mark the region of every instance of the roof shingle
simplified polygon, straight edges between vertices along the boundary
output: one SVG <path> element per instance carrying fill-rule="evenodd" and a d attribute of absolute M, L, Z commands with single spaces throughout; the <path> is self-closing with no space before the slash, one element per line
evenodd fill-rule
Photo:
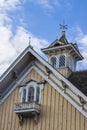
<path fill-rule="evenodd" d="M 68 80 L 74 85 L 83 93 L 87 96 L 87 70 L 82 70 L 84 71 L 78 71 L 74 72 L 69 76 Z"/>

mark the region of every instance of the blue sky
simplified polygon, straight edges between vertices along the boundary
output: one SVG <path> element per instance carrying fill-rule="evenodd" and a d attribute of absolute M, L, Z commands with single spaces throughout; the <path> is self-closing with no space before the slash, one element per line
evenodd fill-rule
<path fill-rule="evenodd" d="M 28 45 L 29 41 L 29 37 L 31 37 L 31 43 L 35 50 L 39 52 L 39 54 L 43 56 L 43 55 L 39 49 L 42 48 L 46 47 L 50 44 L 57 38 L 61 37 L 61 31 L 59 25 L 63 23 L 64 20 L 67 25 L 68 25 L 68 30 L 66 31 L 66 35 L 69 42 L 77 43 L 81 52 L 84 57 L 84 58 L 83 62 L 80 62 L 77 68 L 78 69 L 80 70 L 87 69 L 87 29 L 86 25 L 87 21 L 87 2 L 86 0 L 82 1 L 76 0 L 0 0 L 0 75 L 4 72 L 13 61 Z"/>

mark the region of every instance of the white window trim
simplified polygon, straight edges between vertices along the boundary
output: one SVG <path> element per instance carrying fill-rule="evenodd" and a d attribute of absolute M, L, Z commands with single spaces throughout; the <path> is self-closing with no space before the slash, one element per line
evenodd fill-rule
<path fill-rule="evenodd" d="M 21 94 L 21 98 L 20 101 L 23 102 L 22 100 L 23 98 L 23 93 L 24 89 L 27 89 L 25 87 L 21 87 L 19 90 L 20 94 Z M 27 91 L 26 90 L 26 92 L 27 92 Z"/>
<path fill-rule="evenodd" d="M 41 101 L 41 92 L 43 89 L 43 84 L 39 84 L 36 82 L 32 81 L 25 86 L 26 87 L 21 87 L 19 90 L 19 91 L 21 95 L 21 100 L 20 100 L 22 103 L 23 91 L 25 88 L 26 90 L 26 102 L 28 102 L 28 92 L 30 87 L 33 87 L 34 89 L 34 101 L 36 101 L 37 87 L 41 88 L 40 89 L 39 102 L 38 103 L 42 102 Z"/>
<path fill-rule="evenodd" d="M 56 58 L 56 64 L 55 68 L 57 68 L 57 56 L 53 55 L 49 58 L 49 62 L 51 65 L 51 58 L 54 58 L 52 57 Z"/>
<path fill-rule="evenodd" d="M 26 86 L 27 96 L 26 94 L 27 98 L 26 102 L 28 102 L 28 92 L 31 87 L 35 88 L 34 89 L 34 102 L 36 99 L 36 92 L 37 84 L 35 82 L 31 82 Z"/>
<path fill-rule="evenodd" d="M 63 53 L 59 55 L 58 58 L 58 68 L 62 68 L 66 67 L 66 54 Z M 60 58 L 61 56 L 65 56 L 65 66 L 59 67 Z"/>
<path fill-rule="evenodd" d="M 56 58 L 56 67 L 54 68 L 61 68 L 66 67 L 66 61 L 67 63 L 66 59 L 67 61 L 66 56 L 66 55 L 67 54 L 63 53 L 58 55 L 57 56 L 53 55 L 49 58 L 49 62 L 51 65 L 51 58 L 54 57 Z M 64 55 L 65 57 L 65 66 L 61 67 L 59 67 L 59 62 L 60 56 L 61 56 Z"/>
<path fill-rule="evenodd" d="M 76 69 L 76 60 L 70 55 L 69 54 L 69 59 L 68 60 L 69 64 L 69 68 L 73 71 L 77 70 Z"/>

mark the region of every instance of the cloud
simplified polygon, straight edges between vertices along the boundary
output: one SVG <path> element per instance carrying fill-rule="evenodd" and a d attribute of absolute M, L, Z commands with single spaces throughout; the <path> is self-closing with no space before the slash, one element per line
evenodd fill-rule
<path fill-rule="evenodd" d="M 82 65 L 78 65 L 78 69 L 84 70 L 82 69 L 87 69 L 87 34 L 84 34 L 81 28 L 79 27 L 77 27 L 76 30 L 77 34 L 76 39 L 77 42 L 78 40 L 78 45 L 80 49 L 80 51 L 82 55 L 84 58 L 81 63 L 80 61 L 80 64 Z"/>
<path fill-rule="evenodd" d="M 46 8 L 51 9 L 52 7 L 48 0 L 36 0 L 36 2 Z"/>
<path fill-rule="evenodd" d="M 18 7 L 21 3 L 21 1 L 20 0 L 0 0 L 0 11 L 10 10 L 16 8 L 17 5 Z"/>
<path fill-rule="evenodd" d="M 9 66 L 16 58 L 29 44 L 29 37 L 31 37 L 31 44 L 35 49 L 40 54 L 43 56 L 44 56 L 39 49 L 44 47 L 44 45 L 48 45 L 48 41 L 45 40 L 37 37 L 32 34 L 32 33 L 27 30 L 22 26 L 18 25 L 16 25 L 15 32 L 14 34 L 13 27 L 14 29 L 14 23 L 13 25 L 14 21 L 11 18 L 11 17 L 6 10 L 10 10 L 10 11 L 14 9 L 18 9 L 20 4 L 21 4 L 21 0 L 0 0 L 0 76 Z M 22 2 L 24 1 L 25 3 L 25 0 L 22 0 Z"/>
<path fill-rule="evenodd" d="M 50 3 L 49 0 L 29 0 L 29 2 L 32 2 L 40 5 L 45 8 L 49 9 L 53 8 L 52 7 Z"/>
<path fill-rule="evenodd" d="M 9 28 L 2 26 L 0 26 L 0 73 L 4 71 L 4 70 L 12 60 L 12 58 L 16 56 L 16 52 L 12 45 L 11 46 L 10 39 L 12 35 L 11 30 Z"/>
<path fill-rule="evenodd" d="M 81 48 L 81 53 L 84 58 L 82 61 L 82 69 L 87 69 L 87 35 L 85 35 L 84 37 L 83 35 L 83 39 L 82 37 L 79 42 L 80 42 Z"/>
<path fill-rule="evenodd" d="M 80 40 L 81 43 L 84 43 L 83 46 L 87 46 L 87 35 L 83 35 L 83 36 Z"/>
<path fill-rule="evenodd" d="M 0 16 L 0 25 L 5 25 L 5 26 L 10 24 L 11 25 L 12 20 L 10 18 L 6 13 L 1 13 Z"/>
<path fill-rule="evenodd" d="M 25 48 L 25 47 L 29 45 L 29 37 L 31 37 L 31 46 L 32 46 L 37 49 L 40 49 L 49 44 L 49 42 L 47 40 L 41 39 L 37 37 L 36 37 L 30 32 L 23 28 L 24 27 L 19 26 L 17 29 L 16 33 L 11 41 L 11 42 L 15 49 L 19 52 Z"/>
<path fill-rule="evenodd" d="M 59 1 L 57 0 L 50 0 L 52 1 L 48 0 L 29 0 L 29 2 L 35 3 L 39 5 L 47 10 L 51 10 L 50 11 L 54 9 L 55 7 L 59 7 L 60 5 Z"/>
<path fill-rule="evenodd" d="M 20 26 L 18 26 L 16 32 L 14 36 L 11 29 L 8 25 L 8 27 L 6 27 L 2 25 L 1 27 L 0 25 L 0 40 L 1 38 L 0 42 L 1 40 L 0 45 L 0 75 L 4 72 L 13 61 L 14 60 L 15 60 L 18 55 L 29 45 L 29 37 L 31 37 L 31 45 L 36 49 L 34 50 L 38 51 L 38 53 L 42 55 L 41 50 L 40 52 L 40 48 L 43 48 L 45 44 L 46 45 L 48 45 L 49 44 L 47 40 L 46 42 L 46 40 L 35 37 L 32 33 L 28 32 L 27 30 Z"/>
<path fill-rule="evenodd" d="M 81 70 L 87 69 L 87 34 L 84 33 L 82 29 L 79 25 L 74 25 L 76 26 L 71 27 L 67 32 L 68 41 L 71 42 L 72 40 L 72 43 L 76 43 L 78 46 L 79 50 L 81 54 L 84 58 L 83 60 L 78 62 L 77 65 L 77 69 L 78 71 Z"/>

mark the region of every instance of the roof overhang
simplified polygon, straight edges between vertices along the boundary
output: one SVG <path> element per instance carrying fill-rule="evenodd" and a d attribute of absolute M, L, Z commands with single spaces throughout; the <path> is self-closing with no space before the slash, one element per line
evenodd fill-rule
<path fill-rule="evenodd" d="M 58 40 L 60 39 L 56 39 L 53 43 L 48 46 L 48 48 L 51 47 L 55 46 L 57 44 L 62 45 L 66 44 L 60 41 Z"/>
<path fill-rule="evenodd" d="M 65 50 L 69 50 L 70 54 L 72 50 L 72 52 L 73 52 L 78 60 L 82 60 L 83 58 L 84 57 L 80 54 L 79 50 L 77 50 L 75 46 L 72 44 L 68 44 L 66 45 L 58 46 L 54 47 L 50 47 L 41 49 L 45 54 L 48 54 L 52 52 L 61 50 L 61 51 Z"/>

